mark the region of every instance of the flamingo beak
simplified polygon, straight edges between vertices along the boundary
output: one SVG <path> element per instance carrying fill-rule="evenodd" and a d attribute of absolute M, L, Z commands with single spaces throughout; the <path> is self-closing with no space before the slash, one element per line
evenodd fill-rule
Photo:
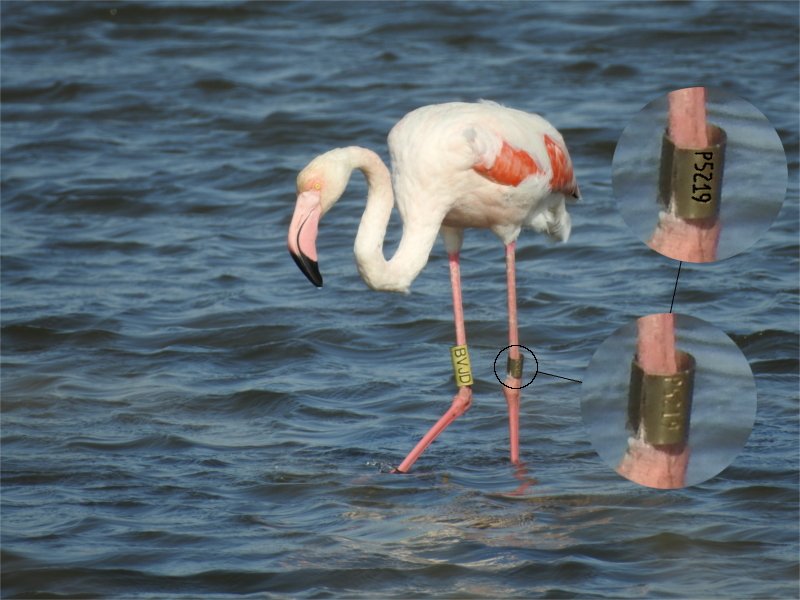
<path fill-rule="evenodd" d="M 319 191 L 307 191 L 298 195 L 294 213 L 290 225 L 288 235 L 288 249 L 298 267 L 315 286 L 322 287 L 323 281 L 319 270 L 317 261 L 316 240 L 318 232 L 318 226 L 322 211 Z"/>

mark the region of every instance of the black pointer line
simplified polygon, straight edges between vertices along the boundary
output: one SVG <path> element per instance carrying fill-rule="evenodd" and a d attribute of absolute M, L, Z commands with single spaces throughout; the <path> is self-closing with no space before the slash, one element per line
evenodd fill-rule
<path fill-rule="evenodd" d="M 537 374 L 545 375 L 548 376 L 558 378 L 577 383 L 581 383 L 582 385 L 582 381 L 570 378 L 544 372 L 540 370 L 539 370 Z"/>
<path fill-rule="evenodd" d="M 679 261 L 679 265 L 672 297 L 669 312 L 672 313 L 679 280 L 682 267 L 682 261 Z M 558 375 L 552 374 L 539 370 L 536 374 L 540 374 L 582 384 L 582 381 Z"/>
<path fill-rule="evenodd" d="M 682 261 L 680 261 L 673 292 L 669 313 L 671 314 L 673 311 L 674 302 L 677 289 L 682 266 Z"/>

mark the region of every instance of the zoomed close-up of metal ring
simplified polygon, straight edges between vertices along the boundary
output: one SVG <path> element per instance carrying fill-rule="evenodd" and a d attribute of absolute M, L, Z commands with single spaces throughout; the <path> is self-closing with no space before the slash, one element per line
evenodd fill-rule
<path fill-rule="evenodd" d="M 780 137 L 773 124 L 751 103 L 727 91 L 709 86 L 675 90 L 651 101 L 632 117 L 618 140 L 613 159 L 612 182 L 617 207 L 628 227 L 647 247 L 669 258 L 696 263 L 717 262 L 746 251 L 765 235 L 783 205 L 788 183 L 788 165 Z"/>
<path fill-rule="evenodd" d="M 664 132 L 660 166 L 658 199 L 664 208 L 674 216 L 684 219 L 704 219 L 716 217 L 720 210 L 726 141 L 727 137 L 724 130 L 714 125 L 707 125 L 709 145 L 704 147 L 690 148 L 677 147 L 668 132 Z"/>
<path fill-rule="evenodd" d="M 653 456 L 685 454 L 679 488 L 693 485 L 715 476 L 732 462 L 742 450 L 754 423 L 756 407 L 756 389 L 752 371 L 746 359 L 728 335 L 712 325 L 694 317 L 679 314 L 675 315 L 651 315 L 634 320 L 615 331 L 596 350 L 584 376 L 581 414 L 593 446 L 607 466 L 628 477 L 625 467 L 645 453 Z M 643 324 L 657 316 L 670 316 L 674 322 L 674 368 L 668 373 L 655 372 L 642 364 L 640 353 L 662 342 L 656 339 L 642 338 Z M 631 479 L 643 485 L 651 485 L 649 477 L 640 477 L 641 469 Z"/>
<path fill-rule="evenodd" d="M 653 445 L 673 444 L 686 442 L 689 434 L 695 371 L 695 360 L 693 355 L 680 351 L 676 352 L 677 373 L 669 374 L 646 374 L 637 360 L 632 360 L 628 410 L 628 427 L 646 443 Z"/>

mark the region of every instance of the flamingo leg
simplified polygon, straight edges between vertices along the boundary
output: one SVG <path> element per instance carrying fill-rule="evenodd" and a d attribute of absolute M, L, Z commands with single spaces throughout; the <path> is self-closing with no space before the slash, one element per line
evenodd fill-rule
<path fill-rule="evenodd" d="M 515 264 L 515 241 L 506 245 L 506 263 L 508 306 L 509 334 L 509 357 L 513 362 L 521 359 L 518 330 L 516 291 Z M 521 378 L 508 372 L 503 390 L 507 402 L 509 414 L 510 459 L 513 464 L 519 464 L 519 415 Z"/>
<path fill-rule="evenodd" d="M 430 430 L 426 434 L 397 468 L 394 472 L 406 473 L 424 451 L 439 435 L 447 427 L 470 407 L 472 400 L 472 388 L 468 386 L 460 386 L 458 392 L 454 397 L 451 406 Z M 466 345 L 466 338 L 462 300 L 459 260 L 458 252 L 449 254 L 450 273 L 453 297 L 453 305 L 457 345 Z"/>

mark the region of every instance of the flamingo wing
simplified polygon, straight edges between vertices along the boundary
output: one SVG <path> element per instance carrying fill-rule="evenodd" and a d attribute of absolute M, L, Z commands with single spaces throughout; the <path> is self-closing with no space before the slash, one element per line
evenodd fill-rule
<path fill-rule="evenodd" d="M 484 160 L 472 167 L 475 172 L 496 183 L 503 185 L 516 186 L 532 175 L 542 173 L 543 169 L 539 166 L 534 158 L 524 150 L 516 148 L 503 139 L 500 150 L 488 166 Z"/>
<path fill-rule="evenodd" d="M 579 191 L 572 164 L 562 140 L 560 143 L 548 135 L 544 135 L 544 140 L 547 153 L 550 160 L 552 171 L 550 182 L 551 190 L 574 198 L 579 198 Z"/>
<path fill-rule="evenodd" d="M 577 198 L 579 193 L 572 164 L 562 140 L 543 134 L 540 142 L 546 154 L 541 154 L 537 159 L 534 152 L 516 146 L 496 134 L 477 128 L 470 128 L 465 134 L 477 159 L 471 170 L 498 184 L 516 187 L 531 176 L 545 174 L 550 171 L 549 184 L 550 191 Z M 545 163 L 545 155 L 550 168 Z"/>

